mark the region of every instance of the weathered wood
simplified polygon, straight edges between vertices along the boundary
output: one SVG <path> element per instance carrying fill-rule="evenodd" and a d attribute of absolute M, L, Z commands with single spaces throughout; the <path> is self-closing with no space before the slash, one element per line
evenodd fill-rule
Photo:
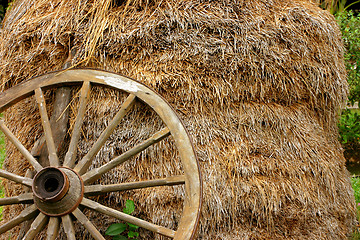
<path fill-rule="evenodd" d="M 22 177 L 15 174 L 9 172 L 5 170 L 0 169 L 0 177 L 2 177 L 15 182 L 25 185 L 31 188 L 32 186 L 32 179 L 26 177 Z"/>
<path fill-rule="evenodd" d="M 170 135 L 170 130 L 166 127 L 157 132 L 151 137 L 129 150 L 105 164 L 100 167 L 93 169 L 82 175 L 82 177 L 84 184 L 87 184 L 93 182 L 99 178 L 105 173 L 109 171 L 127 160 L 144 150 L 150 146 L 164 139 L 165 138 Z"/>
<path fill-rule="evenodd" d="M 96 228 L 84 214 L 78 209 L 78 208 L 74 210 L 72 214 L 76 217 L 79 222 L 86 228 L 95 240 L 105 240 L 105 239 L 101 234 Z"/>
<path fill-rule="evenodd" d="M 55 94 L 55 98 L 52 114 L 50 118 L 50 124 L 53 136 L 54 143 L 58 154 L 59 153 L 64 142 L 65 137 L 67 133 L 67 127 L 69 115 L 69 104 L 71 96 L 71 88 L 67 87 L 56 88 Z M 48 166 L 50 165 L 48 157 L 48 151 L 46 143 L 46 139 L 43 135 L 41 138 L 37 140 L 31 152 L 32 155 L 38 158 L 38 162 L 43 166 Z"/>
<path fill-rule="evenodd" d="M 0 201 L 0 206 L 10 205 L 17 204 L 22 204 L 33 203 L 33 194 L 31 193 L 23 193 L 25 194 L 21 194 L 15 197 L 11 197 L 1 198 Z"/>
<path fill-rule="evenodd" d="M 50 218 L 42 213 L 39 213 L 39 214 L 35 219 L 31 225 L 29 230 L 23 238 L 23 240 L 31 240 L 35 239 L 36 235 L 44 228 L 47 223 L 49 219 Z"/>
<path fill-rule="evenodd" d="M 55 99 L 53 105 L 53 110 L 51 114 L 50 121 L 53 137 L 54 142 L 56 150 L 56 154 L 60 152 L 64 143 L 64 140 L 68 130 L 69 110 L 69 105 L 71 97 L 71 87 L 62 87 L 56 89 L 55 94 Z M 49 152 L 46 152 L 47 148 L 44 147 L 42 151 L 46 151 L 42 155 L 47 156 Z"/>
<path fill-rule="evenodd" d="M 19 215 L 2 225 L 0 227 L 0 234 L 1 234 L 7 231 L 25 221 L 35 217 L 39 212 L 35 205 L 31 205 L 23 210 Z"/>
<path fill-rule="evenodd" d="M 88 168 L 91 164 L 92 160 L 101 148 L 122 119 L 131 108 L 135 102 L 135 98 L 137 98 L 132 94 L 130 94 L 124 102 L 118 112 L 112 120 L 107 127 L 102 133 L 99 138 L 92 147 L 89 151 L 79 163 L 75 166 L 74 170 L 78 172 L 80 175 L 85 173 Z"/>
<path fill-rule="evenodd" d="M 58 237 L 58 233 L 60 228 L 60 219 L 57 217 L 50 217 L 50 218 L 47 230 L 47 235 L 46 239 L 49 240 L 54 240 Z"/>
<path fill-rule="evenodd" d="M 68 150 L 66 154 L 64 162 L 64 166 L 72 168 L 74 166 L 77 149 L 77 145 L 80 137 L 81 131 L 81 127 L 83 123 L 84 116 L 86 111 L 86 107 L 90 90 L 90 83 L 87 81 L 83 83 L 83 84 L 80 95 L 80 100 L 78 112 L 76 117 L 70 142 Z"/>
<path fill-rule="evenodd" d="M 135 217 L 116 210 L 105 206 L 91 200 L 84 198 L 80 204 L 91 209 L 97 211 L 106 215 L 114 217 L 121 220 L 135 225 L 151 231 L 168 237 L 174 238 L 175 234 L 175 231 L 143 220 Z"/>
<path fill-rule="evenodd" d="M 50 166 L 59 166 L 59 161 L 57 156 L 56 149 L 53 137 L 52 130 L 50 124 L 49 119 L 46 108 L 46 105 L 43 93 L 40 87 L 34 90 L 36 91 L 35 92 L 36 100 L 38 104 L 42 122 L 44 132 L 46 141 L 47 148 L 49 153 L 49 156 Z"/>
<path fill-rule="evenodd" d="M 185 184 L 185 176 L 183 175 L 179 175 L 181 176 L 176 176 L 159 179 L 153 180 L 141 181 L 137 182 L 125 183 L 106 185 L 94 185 L 86 186 L 84 187 L 85 191 L 84 193 L 88 196 L 95 195 L 105 194 L 105 193 L 121 191 L 137 189 L 152 187 L 163 186 L 171 186 L 176 185 Z"/>
<path fill-rule="evenodd" d="M 75 232 L 72 220 L 71 219 L 70 215 L 64 215 L 66 216 L 62 216 L 62 224 L 65 232 L 67 236 L 67 240 L 76 240 L 75 236 Z"/>
<path fill-rule="evenodd" d="M 38 162 L 31 154 L 21 143 L 16 137 L 7 127 L 2 119 L 0 121 L 0 128 L 1 130 L 5 135 L 14 145 L 20 152 L 29 162 L 34 168 L 36 171 L 40 171 L 43 168 Z"/>

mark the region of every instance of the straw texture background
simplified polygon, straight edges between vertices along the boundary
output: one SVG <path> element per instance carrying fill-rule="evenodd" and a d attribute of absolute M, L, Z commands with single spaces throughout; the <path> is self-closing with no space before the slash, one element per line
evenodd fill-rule
<path fill-rule="evenodd" d="M 340 144 L 337 139 L 337 115 L 346 98 L 347 87 L 340 31 L 333 17 L 310 2 L 297 0 L 210 1 L 202 0 L 181 1 L 163 0 L 142 1 L 80 0 L 23 1 L 17 0 L 7 14 L 0 34 L 0 77 L 4 90 L 31 77 L 62 68 L 71 48 L 75 47 L 77 52 L 72 61 L 73 67 L 94 67 L 119 73 L 143 82 L 162 95 L 180 114 L 193 140 L 200 162 L 204 185 L 204 199 L 198 239 L 345 239 L 351 232 L 356 220 L 354 197 Z M 114 194 L 98 200 L 119 209 L 124 200 L 132 198 L 137 206 L 135 215 L 169 227 L 176 226 L 184 196 L 181 187 L 169 187 L 130 192 L 123 195 Z M 139 180 L 176 174 L 182 170 L 170 138 L 100 179 L 104 183 Z M 149 136 L 162 126 L 162 122 L 142 105 L 138 104 L 121 125 L 127 128 L 116 131 L 95 159 L 94 167 L 127 149 L 133 143 Z M 113 109 L 123 101 L 124 95 L 98 88 L 91 91 L 92 99 L 88 107 L 79 154 L 84 155 L 115 113 Z M 9 126 L 29 149 L 40 136 L 41 126 L 35 103 L 32 99 L 20 103 L 4 114 Z M 24 162 L 9 144 L 5 169 L 24 175 Z M 89 215 L 103 232 L 115 220 L 89 212 Z M 70 132 L 78 100 L 74 97 L 70 110 Z M 18 213 L 17 208 L 5 209 L 5 221 Z M 141 239 L 162 238 L 141 230 Z M 9 195 L 19 192 L 18 188 L 5 184 Z M 79 238 L 88 236 L 81 226 L 77 226 Z M 47 92 L 50 113 L 53 93 Z M 94 130 L 94 134 L 86 135 L 87 130 Z M 76 96 L 78 89 L 74 89 L 72 94 Z"/>

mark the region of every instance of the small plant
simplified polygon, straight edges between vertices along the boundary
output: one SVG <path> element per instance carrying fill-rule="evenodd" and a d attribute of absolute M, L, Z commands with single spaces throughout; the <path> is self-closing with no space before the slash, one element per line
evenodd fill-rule
<path fill-rule="evenodd" d="M 351 11 L 345 11 L 335 15 L 340 27 L 343 37 L 344 43 L 346 50 L 344 55 L 345 59 L 346 68 L 348 72 L 348 80 L 350 89 L 349 102 L 353 104 L 360 101 L 360 28 L 359 30 L 360 22 L 360 16 Z"/>
<path fill-rule="evenodd" d="M 110 225 L 106 231 L 105 234 L 109 236 L 113 236 L 113 240 L 121 240 L 136 239 L 139 235 L 140 234 L 136 231 L 139 227 L 133 224 L 129 223 L 117 223 Z M 123 212 L 130 215 L 134 212 L 135 208 L 134 202 L 131 200 L 126 200 L 125 207 L 124 209 L 123 207 Z"/>
<path fill-rule="evenodd" d="M 349 93 L 348 102 L 352 105 L 356 102 L 360 102 L 360 28 L 359 30 L 360 22 L 360 16 L 351 11 L 343 11 L 337 13 L 335 16 L 339 24 L 342 34 L 346 51 L 344 55 L 346 67 L 348 73 Z M 360 148 L 360 111 L 355 109 L 350 110 L 345 108 L 341 115 L 339 126 L 340 140 L 342 142 L 344 149 L 352 151 Z"/>
<path fill-rule="evenodd" d="M 347 0 L 319 0 L 318 2 L 321 8 L 328 10 L 331 14 L 333 14 L 340 13 L 347 10 L 350 7 L 360 2 L 360 0 L 353 1 L 351 2 Z M 347 3 L 350 2 L 349 4 Z"/>
<path fill-rule="evenodd" d="M 345 110 L 344 110 L 340 120 L 339 127 L 340 139 L 343 145 L 346 145 L 355 146 L 360 144 L 360 115 L 356 111 L 352 111 L 348 109 L 347 109 Z"/>

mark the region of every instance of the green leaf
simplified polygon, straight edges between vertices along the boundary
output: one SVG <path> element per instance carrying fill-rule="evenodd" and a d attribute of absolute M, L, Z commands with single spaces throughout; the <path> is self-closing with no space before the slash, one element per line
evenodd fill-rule
<path fill-rule="evenodd" d="M 123 210 L 123 212 L 130 215 L 130 214 L 134 212 L 135 208 L 134 203 L 132 200 L 126 200 L 125 207 Z"/>
<path fill-rule="evenodd" d="M 128 237 L 131 238 L 138 237 L 139 235 L 139 233 L 137 232 L 129 231 L 128 233 Z"/>
<path fill-rule="evenodd" d="M 111 225 L 110 225 L 106 231 L 105 234 L 110 236 L 114 236 L 120 234 L 126 230 L 127 229 L 127 225 L 123 223 L 116 223 Z"/>
<path fill-rule="evenodd" d="M 139 227 L 139 226 L 129 223 L 127 223 L 129 227 L 130 232 L 131 231 L 134 231 L 138 229 Z"/>
<path fill-rule="evenodd" d="M 128 240 L 128 238 L 122 235 L 116 235 L 118 236 L 114 236 L 113 239 L 114 240 Z"/>

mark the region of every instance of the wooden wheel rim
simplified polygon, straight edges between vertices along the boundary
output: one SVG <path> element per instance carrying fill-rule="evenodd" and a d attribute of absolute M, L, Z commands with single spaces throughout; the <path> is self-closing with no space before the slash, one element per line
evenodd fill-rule
<path fill-rule="evenodd" d="M 33 94 L 38 89 L 45 89 L 56 86 L 71 85 L 78 85 L 87 82 L 97 85 L 101 85 L 123 91 L 132 94 L 148 105 L 155 111 L 165 124 L 173 137 L 184 169 L 185 189 L 186 194 L 183 212 L 177 229 L 174 236 L 174 239 L 180 240 L 193 239 L 198 224 L 201 205 L 201 201 L 202 195 L 201 191 L 202 187 L 199 167 L 189 135 L 178 117 L 171 107 L 162 97 L 140 82 L 118 74 L 98 70 L 88 69 L 75 69 L 58 72 L 54 72 L 39 76 L 12 88 L 0 94 L 0 109 L 2 113 L 5 110 L 21 100 Z"/>

